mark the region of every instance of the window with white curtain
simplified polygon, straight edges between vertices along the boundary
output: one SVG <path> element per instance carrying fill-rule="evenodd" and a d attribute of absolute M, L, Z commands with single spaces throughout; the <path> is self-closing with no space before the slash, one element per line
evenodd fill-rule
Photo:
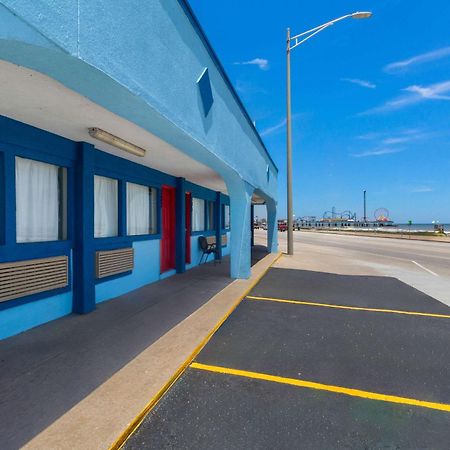
<path fill-rule="evenodd" d="M 201 231 L 205 230 L 205 200 L 197 198 L 192 198 L 192 231 Z"/>
<path fill-rule="evenodd" d="M 226 229 L 230 229 L 230 206 L 228 205 L 224 205 L 224 228 Z"/>
<path fill-rule="evenodd" d="M 138 235 L 155 234 L 157 231 L 157 214 L 156 210 L 157 200 L 157 192 L 155 188 L 132 183 L 127 183 L 127 235 Z"/>
<path fill-rule="evenodd" d="M 105 237 L 118 236 L 118 180 L 96 175 L 94 178 L 94 237 L 98 238 Z"/>
<path fill-rule="evenodd" d="M 210 230 L 214 230 L 215 228 L 215 213 L 214 215 L 215 209 L 215 202 L 213 201 L 208 201 L 207 204 L 207 229 Z"/>
<path fill-rule="evenodd" d="M 21 243 L 30 242 L 53 241 L 66 239 L 66 211 L 67 201 L 66 197 L 67 173 L 66 169 L 58 166 L 16 156 L 15 160 L 16 190 L 16 242 Z"/>

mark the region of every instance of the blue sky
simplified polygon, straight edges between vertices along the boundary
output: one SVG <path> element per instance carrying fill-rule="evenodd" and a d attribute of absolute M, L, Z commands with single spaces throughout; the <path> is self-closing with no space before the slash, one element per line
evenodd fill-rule
<path fill-rule="evenodd" d="M 294 212 L 297 216 L 321 214 L 333 206 L 339 211 L 352 210 L 362 217 L 362 190 L 367 188 L 369 216 L 378 207 L 386 207 L 395 221 L 402 222 L 412 219 L 416 223 L 438 220 L 450 223 L 450 0 L 427 2 L 420 0 L 319 0 L 309 1 L 287 0 L 276 2 L 272 0 L 190 0 L 191 5 L 280 170 L 279 179 L 279 203 L 280 217 L 286 214 L 285 187 L 285 39 L 287 25 L 296 34 L 353 11 L 373 10 L 374 16 L 367 20 L 346 20 L 326 30 L 292 52 L 294 184 Z"/>

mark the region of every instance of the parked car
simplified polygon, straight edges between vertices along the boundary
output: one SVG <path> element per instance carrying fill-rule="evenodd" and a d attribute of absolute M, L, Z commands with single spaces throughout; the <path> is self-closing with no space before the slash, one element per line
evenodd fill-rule
<path fill-rule="evenodd" d="M 285 232 L 283 231 L 287 231 L 287 224 L 285 220 L 278 220 L 278 231 Z"/>

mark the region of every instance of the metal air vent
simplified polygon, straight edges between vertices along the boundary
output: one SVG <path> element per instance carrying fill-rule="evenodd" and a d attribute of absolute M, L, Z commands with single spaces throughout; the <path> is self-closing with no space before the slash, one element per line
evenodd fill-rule
<path fill-rule="evenodd" d="M 7 301 L 29 295 L 68 286 L 68 256 L 58 256 L 49 258 L 37 259 L 4 263 L 0 263 L 0 302 Z"/>

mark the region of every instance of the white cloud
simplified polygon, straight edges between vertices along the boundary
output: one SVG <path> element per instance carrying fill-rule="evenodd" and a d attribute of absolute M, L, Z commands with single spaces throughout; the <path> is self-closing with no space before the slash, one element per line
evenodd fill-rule
<path fill-rule="evenodd" d="M 237 91 L 241 94 L 247 95 L 252 94 L 267 94 L 267 91 L 260 86 L 254 83 L 255 82 L 249 82 L 240 80 L 236 80 L 235 87 Z"/>
<path fill-rule="evenodd" d="M 269 68 L 269 62 L 267 59 L 261 58 L 255 58 L 249 61 L 237 62 L 232 63 L 235 65 L 254 65 L 259 67 L 259 69 L 264 70 L 268 70 Z"/>
<path fill-rule="evenodd" d="M 388 112 L 401 109 L 427 100 L 450 100 L 450 96 L 445 94 L 450 92 L 450 80 L 448 80 L 443 82 L 437 83 L 428 86 L 412 85 L 402 90 L 408 93 L 407 94 L 401 95 L 393 99 L 386 102 L 382 105 L 363 112 L 357 115 L 368 115 L 376 113 Z"/>
<path fill-rule="evenodd" d="M 279 131 L 285 128 L 287 122 L 286 119 L 283 119 L 283 120 L 276 124 L 276 125 L 269 127 L 265 129 L 260 132 L 260 136 L 266 136 L 274 134 Z"/>
<path fill-rule="evenodd" d="M 373 132 L 357 136 L 355 139 L 367 141 L 371 141 L 375 149 L 353 154 L 350 156 L 357 157 L 378 156 L 401 152 L 407 149 L 406 148 L 397 146 L 400 144 L 404 144 L 428 138 L 434 135 L 434 133 L 421 129 L 416 129 L 411 128 L 407 129 L 401 129 L 394 132 Z"/>
<path fill-rule="evenodd" d="M 406 70 L 410 67 L 431 62 L 450 56 L 450 47 L 445 47 L 436 50 L 421 54 L 415 56 L 408 59 L 391 63 L 384 67 L 385 72 L 392 73 Z"/>
<path fill-rule="evenodd" d="M 446 95 L 441 95 L 441 93 L 445 93 L 450 91 L 450 81 L 441 83 L 435 84 L 428 87 L 424 87 L 419 85 L 413 85 L 406 88 L 405 91 L 417 94 L 421 97 L 425 99 L 433 99 L 450 100 L 450 96 Z"/>
<path fill-rule="evenodd" d="M 410 192 L 415 193 L 425 193 L 432 192 L 435 190 L 431 187 L 427 186 L 419 186 L 411 189 Z"/>
<path fill-rule="evenodd" d="M 373 89 L 375 89 L 377 85 L 369 81 L 359 79 L 351 78 L 341 78 L 341 81 L 343 81 L 358 85 L 362 87 Z"/>
<path fill-rule="evenodd" d="M 358 158 L 376 156 L 381 156 L 383 155 L 396 153 L 404 151 L 404 149 L 402 148 L 385 147 L 383 148 L 378 148 L 371 150 L 365 151 L 358 153 L 352 154 L 351 156 Z"/>

